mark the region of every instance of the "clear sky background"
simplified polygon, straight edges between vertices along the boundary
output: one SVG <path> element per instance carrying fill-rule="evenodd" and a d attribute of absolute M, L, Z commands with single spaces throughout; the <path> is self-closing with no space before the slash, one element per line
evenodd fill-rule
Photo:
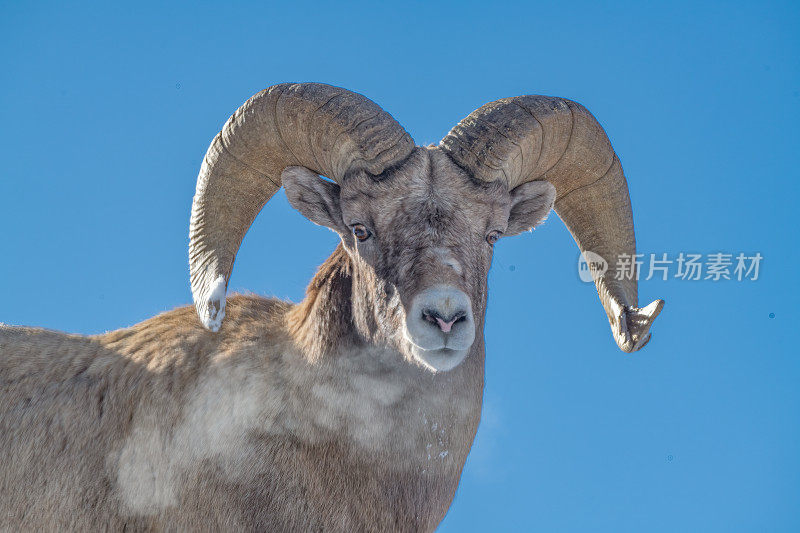
<path fill-rule="evenodd" d="M 254 92 L 283 81 L 321 81 L 361 92 L 392 113 L 420 144 L 436 142 L 460 119 L 484 103 L 502 97 L 532 93 L 569 97 L 586 105 L 606 128 L 628 175 L 640 252 L 763 254 L 758 281 L 642 281 L 640 300 L 666 299 L 649 347 L 630 356 L 617 350 L 594 288 L 577 279 L 578 250 L 556 215 L 537 231 L 498 243 L 490 278 L 484 415 L 454 503 L 441 531 L 800 531 L 800 360 L 797 349 L 800 248 L 798 225 L 800 121 L 800 8 L 797 2 L 704 3 L 484 2 L 378 4 L 209 2 L 194 4 L 0 2 L 0 321 L 90 334 L 124 327 L 191 300 L 187 268 L 188 218 L 197 172 L 207 146 L 229 115 Z M 267 206 L 245 239 L 229 287 L 299 301 L 310 277 L 337 243 L 334 233 L 311 224 L 290 208 L 282 192 Z"/>

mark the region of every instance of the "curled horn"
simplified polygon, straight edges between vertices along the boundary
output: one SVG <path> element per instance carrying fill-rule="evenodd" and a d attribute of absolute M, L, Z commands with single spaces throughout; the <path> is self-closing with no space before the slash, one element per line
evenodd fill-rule
<path fill-rule="evenodd" d="M 364 96 L 340 88 L 313 83 L 275 85 L 253 96 L 232 115 L 212 142 L 205 156 L 199 175 L 191 212 L 189 258 L 192 294 L 198 314 L 205 328 L 217 332 L 225 315 L 225 293 L 237 251 L 245 234 L 261 209 L 280 187 L 282 170 L 290 166 L 302 166 L 338 182 L 351 170 L 363 170 L 376 175 L 405 159 L 415 146 L 409 135 L 390 115 Z"/>
<path fill-rule="evenodd" d="M 620 162 L 600 124 L 582 105 L 560 98 L 531 95 L 503 99 L 484 105 L 465 118 L 442 139 L 440 146 L 460 166 L 477 178 L 486 181 L 503 180 L 510 189 L 529 181 L 546 180 L 556 187 L 555 210 L 566 225 L 585 257 L 598 254 L 610 265 L 616 265 L 619 258 L 633 258 L 636 250 L 632 214 L 627 184 Z M 613 268 L 593 274 L 600 299 L 608 317 L 615 341 L 623 352 L 633 352 L 644 346 L 650 339 L 650 326 L 663 307 L 663 300 L 657 300 L 642 309 L 638 307 L 636 274 L 618 280 Z"/>

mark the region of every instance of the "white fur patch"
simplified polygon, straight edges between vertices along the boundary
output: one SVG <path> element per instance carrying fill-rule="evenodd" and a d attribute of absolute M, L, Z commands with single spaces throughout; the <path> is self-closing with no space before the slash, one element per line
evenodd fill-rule
<path fill-rule="evenodd" d="M 137 514 L 150 514 L 177 504 L 182 473 L 205 459 L 215 458 L 224 461 L 241 454 L 241 446 L 247 431 L 255 425 L 260 408 L 259 401 L 262 395 L 253 379 L 238 371 L 239 377 L 214 373 L 202 380 L 190 397 L 184 409 L 184 419 L 171 431 L 162 430 L 163 421 L 154 416 L 145 417 L 146 422 L 137 425 L 126 441 L 117 459 L 117 479 L 120 495 L 130 510 Z"/>
<path fill-rule="evenodd" d="M 452 268 L 458 275 L 462 274 L 463 270 L 460 262 L 453 257 L 452 251 L 446 248 L 442 247 L 437 247 L 432 250 L 435 256 L 443 265 Z"/>

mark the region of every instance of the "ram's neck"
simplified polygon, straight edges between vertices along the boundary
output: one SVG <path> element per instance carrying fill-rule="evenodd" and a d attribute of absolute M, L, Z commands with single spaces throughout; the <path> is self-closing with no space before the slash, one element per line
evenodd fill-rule
<path fill-rule="evenodd" d="M 367 344 L 393 346 L 397 343 L 401 315 L 399 301 L 394 290 L 377 280 L 369 267 L 355 263 L 340 243 L 333 253 L 320 267 L 307 288 L 305 299 L 288 313 L 288 328 L 295 341 L 310 359 L 316 360 L 328 354 L 336 353 L 342 348 Z"/>
<path fill-rule="evenodd" d="M 315 276 L 307 287 L 305 299 L 291 309 L 287 317 L 289 331 L 297 344 L 311 360 L 316 360 L 336 349 L 344 343 L 358 341 L 354 336 L 351 299 L 352 289 L 352 267 L 349 256 L 339 245 L 333 253 L 319 268 Z"/>

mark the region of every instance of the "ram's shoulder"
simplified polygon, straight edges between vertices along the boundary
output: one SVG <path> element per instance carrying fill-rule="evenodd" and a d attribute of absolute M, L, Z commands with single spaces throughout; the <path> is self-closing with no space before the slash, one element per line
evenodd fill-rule
<path fill-rule="evenodd" d="M 226 350 L 235 349 L 235 345 L 242 342 L 251 342 L 257 339 L 276 339 L 284 337 L 285 325 L 284 316 L 292 304 L 284 301 L 256 296 L 235 294 L 227 298 L 226 318 L 219 332 L 212 332 L 204 328 L 192 305 L 184 306 L 162 313 L 131 327 L 110 332 L 93 337 L 118 353 L 157 365 L 173 359 L 189 356 L 196 358 Z"/>
<path fill-rule="evenodd" d="M 53 379 L 91 370 L 103 373 L 116 369 L 127 372 L 138 367 L 152 371 L 184 368 L 197 372 L 216 354 L 238 352 L 252 345 L 282 345 L 286 340 L 285 315 L 292 304 L 284 301 L 251 295 L 232 295 L 228 300 L 227 317 L 219 332 L 210 332 L 203 327 L 192 305 L 183 306 L 160 314 L 130 327 L 90 336 L 76 335 L 41 328 L 19 327 L 0 324 L 0 370 L 5 381 L 15 377 L 51 374 Z"/>

